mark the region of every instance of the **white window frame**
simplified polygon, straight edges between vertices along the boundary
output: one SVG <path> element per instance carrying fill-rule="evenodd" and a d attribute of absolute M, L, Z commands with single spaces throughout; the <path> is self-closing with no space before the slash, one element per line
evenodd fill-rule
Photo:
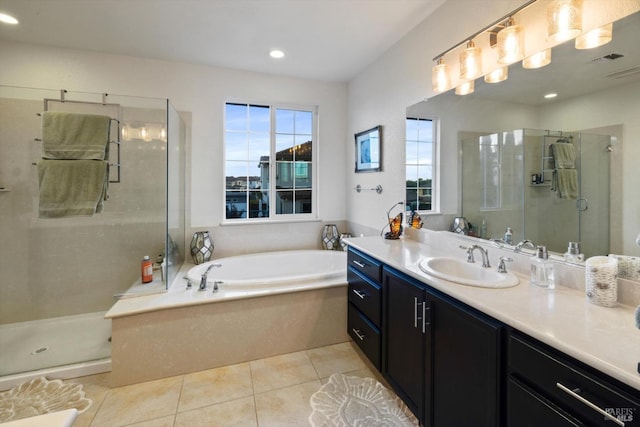
<path fill-rule="evenodd" d="M 316 221 L 319 217 L 318 199 L 319 155 L 318 120 L 318 106 L 269 102 L 255 100 L 251 101 L 244 99 L 228 98 L 223 105 L 222 140 L 223 163 L 222 168 L 222 224 L 276 223 L 285 222 L 295 222 Z M 269 216 L 256 218 L 226 218 L 226 163 L 227 159 L 226 152 L 226 104 L 258 105 L 270 107 L 270 136 L 269 169 Z M 276 214 L 276 151 L 276 113 L 278 109 L 312 112 L 312 160 L 311 164 L 312 170 L 311 176 L 312 184 L 310 189 L 312 193 L 311 200 L 311 213 Z"/>
<path fill-rule="evenodd" d="M 440 202 L 441 198 L 440 183 L 440 151 L 441 138 L 440 129 L 440 119 L 434 116 L 426 115 L 424 116 L 415 116 L 405 117 L 405 130 L 406 128 L 406 120 L 413 120 L 417 119 L 422 120 L 430 120 L 432 124 L 432 181 L 431 210 L 418 210 L 417 212 L 422 215 L 435 215 L 440 214 Z M 407 164 L 406 160 L 407 136 L 405 133 L 405 141 L 404 145 L 405 149 L 404 162 L 404 172 L 405 178 L 403 183 L 405 195 L 405 210 L 407 205 L 408 206 L 406 198 L 406 170 Z"/>

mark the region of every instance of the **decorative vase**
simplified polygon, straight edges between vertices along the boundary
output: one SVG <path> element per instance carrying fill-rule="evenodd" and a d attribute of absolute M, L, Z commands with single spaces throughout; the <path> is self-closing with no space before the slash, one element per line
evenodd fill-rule
<path fill-rule="evenodd" d="M 190 250 L 193 260 L 196 265 L 201 264 L 210 260 L 213 253 L 214 247 L 213 243 L 211 239 L 208 231 L 199 231 L 194 233 L 190 246 Z"/>
<path fill-rule="evenodd" d="M 340 235 L 337 226 L 334 224 L 328 224 L 323 227 L 322 236 L 322 242 L 324 249 L 329 250 L 337 250 L 339 246 L 339 241 Z"/>
<path fill-rule="evenodd" d="M 349 233 L 342 233 L 341 235 L 340 233 L 339 243 L 340 249 L 343 251 L 347 251 L 347 247 L 348 247 L 347 243 L 344 239 L 352 237 L 353 236 Z"/>

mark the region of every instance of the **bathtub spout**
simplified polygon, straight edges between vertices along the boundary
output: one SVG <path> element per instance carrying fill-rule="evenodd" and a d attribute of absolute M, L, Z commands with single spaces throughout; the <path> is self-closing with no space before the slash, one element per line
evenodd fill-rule
<path fill-rule="evenodd" d="M 207 287 L 207 278 L 208 274 L 212 268 L 217 267 L 221 267 L 222 265 L 218 263 L 215 263 L 210 265 L 202 275 L 200 285 L 198 290 L 201 291 L 205 291 Z"/>

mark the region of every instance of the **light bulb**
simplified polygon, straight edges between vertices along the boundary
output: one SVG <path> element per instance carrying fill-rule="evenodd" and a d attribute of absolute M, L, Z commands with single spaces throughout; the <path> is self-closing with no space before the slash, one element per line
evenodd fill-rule
<path fill-rule="evenodd" d="M 455 88 L 455 94 L 458 95 L 466 95 L 470 94 L 474 92 L 475 85 L 473 80 L 465 82 L 464 82 L 459 85 Z"/>
<path fill-rule="evenodd" d="M 506 66 L 497 69 L 488 74 L 484 76 L 484 81 L 488 83 L 496 83 L 501 82 L 507 79 L 508 77 L 508 67 Z"/>
<path fill-rule="evenodd" d="M 509 20 L 506 27 L 501 30 L 497 33 L 498 63 L 507 65 L 521 60 L 524 56 L 524 40 L 522 27 L 518 25 L 512 25 L 513 21 Z"/>
<path fill-rule="evenodd" d="M 481 49 L 475 46 L 474 42 L 470 40 L 467 44 L 465 49 L 460 53 L 460 79 L 465 80 L 472 80 L 482 75 Z"/>
<path fill-rule="evenodd" d="M 451 88 L 451 83 L 449 71 L 447 64 L 445 64 L 443 59 L 439 57 L 437 64 L 433 67 L 432 72 L 432 88 L 434 92 L 438 93 L 446 91 Z"/>
<path fill-rule="evenodd" d="M 576 38 L 575 43 L 575 47 L 578 49 L 589 49 L 598 47 L 604 45 L 612 40 L 613 25 L 614 24 L 610 23 L 590 31 Z"/>
<path fill-rule="evenodd" d="M 551 62 L 551 49 L 546 49 L 542 51 L 528 57 L 523 60 L 522 63 L 523 68 L 528 69 L 534 69 L 543 67 L 547 65 Z"/>
<path fill-rule="evenodd" d="M 547 40 L 554 43 L 568 40 L 580 34 L 582 30 L 582 0 L 555 0 L 548 6 L 547 13 L 547 17 L 548 33 Z"/>

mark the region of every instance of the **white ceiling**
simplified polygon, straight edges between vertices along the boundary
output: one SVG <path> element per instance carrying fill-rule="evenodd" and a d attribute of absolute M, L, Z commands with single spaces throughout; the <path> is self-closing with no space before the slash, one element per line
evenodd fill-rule
<path fill-rule="evenodd" d="M 0 0 L 0 11 L 14 15 L 21 23 L 16 26 L 0 25 L 0 40 L 39 44 L 142 57 L 211 65 L 326 81 L 348 81 L 388 49 L 440 5 L 445 0 Z M 274 48 L 282 49 L 287 55 L 283 60 L 273 60 L 267 53 Z"/>

